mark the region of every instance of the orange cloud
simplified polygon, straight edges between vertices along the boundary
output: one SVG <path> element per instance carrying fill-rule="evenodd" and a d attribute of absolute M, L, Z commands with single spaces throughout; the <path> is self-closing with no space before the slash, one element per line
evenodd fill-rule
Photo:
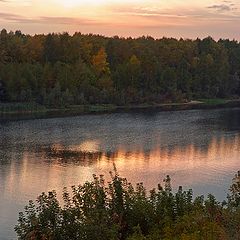
<path fill-rule="evenodd" d="M 240 20 L 239 4 L 237 0 L 227 1 L 229 0 L 220 0 L 214 3 L 209 0 L 203 0 L 200 2 L 192 2 L 192 0 L 187 0 L 183 1 L 179 0 L 158 1 L 150 0 L 134 0 L 130 2 L 125 0 L 97 0 L 80 0 L 57 1 L 53 0 L 48 1 L 44 0 L 27 0 L 23 1 L 13 0 L 0 0 L 1 13 L 0 14 L 0 28 L 6 28 L 14 30 L 18 28 L 29 33 L 44 33 L 56 31 L 68 31 L 71 33 L 75 31 L 80 31 L 86 34 L 90 32 L 108 35 L 132 36 L 151 35 L 154 37 L 160 37 L 164 36 L 189 38 L 204 37 L 210 35 L 216 38 L 239 38 L 238 28 Z"/>

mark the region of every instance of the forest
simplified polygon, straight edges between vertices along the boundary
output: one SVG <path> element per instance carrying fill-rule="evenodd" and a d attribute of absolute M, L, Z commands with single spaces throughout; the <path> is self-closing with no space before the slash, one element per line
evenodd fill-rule
<path fill-rule="evenodd" d="M 9 32 L 4 29 L 0 31 L 0 102 L 23 103 L 35 103 L 49 107 L 66 107 L 70 105 L 103 104 L 127 105 L 129 104 L 187 102 L 193 99 L 210 98 L 238 98 L 240 94 L 240 42 L 233 40 L 221 40 L 216 41 L 210 37 L 195 40 L 167 38 L 155 39 L 149 36 L 137 38 L 106 37 L 98 35 L 76 33 L 72 35 L 65 33 L 58 34 L 54 33 L 46 35 L 41 34 L 32 36 L 24 34 L 20 31 Z"/>

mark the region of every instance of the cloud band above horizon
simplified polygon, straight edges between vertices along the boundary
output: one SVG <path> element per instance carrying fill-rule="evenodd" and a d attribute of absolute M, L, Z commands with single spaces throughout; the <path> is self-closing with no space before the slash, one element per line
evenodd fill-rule
<path fill-rule="evenodd" d="M 150 35 L 157 38 L 161 37 L 192 38 L 211 36 L 216 39 L 223 38 L 240 39 L 240 35 L 238 28 L 240 21 L 240 4 L 235 0 L 220 0 L 216 1 L 208 0 L 203 0 L 199 3 L 194 3 L 190 0 L 164 0 L 160 1 L 152 0 L 132 0 L 131 2 L 124 0 L 57 0 L 52 0 L 48 1 L 44 0 L 0 0 L 0 28 L 5 28 L 9 30 L 15 30 L 19 29 L 29 34 L 67 31 L 71 33 L 78 31 L 85 33 L 96 33 L 111 36 L 115 35 L 135 37 L 145 35 Z"/>

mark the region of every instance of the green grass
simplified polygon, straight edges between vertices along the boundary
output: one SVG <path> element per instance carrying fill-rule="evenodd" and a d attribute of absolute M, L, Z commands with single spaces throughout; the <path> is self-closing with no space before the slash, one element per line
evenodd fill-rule
<path fill-rule="evenodd" d="M 229 101 L 225 99 L 216 98 L 214 99 L 199 99 L 199 101 L 200 101 L 207 105 L 216 105 L 225 104 Z"/>
<path fill-rule="evenodd" d="M 34 103 L 0 103 L 0 114 L 9 114 L 26 113 L 42 112 L 46 112 L 46 108 L 44 106 Z"/>
<path fill-rule="evenodd" d="M 111 104 L 103 104 L 101 105 L 87 105 L 85 108 L 86 112 L 99 112 L 112 111 L 116 109 L 116 106 Z"/>

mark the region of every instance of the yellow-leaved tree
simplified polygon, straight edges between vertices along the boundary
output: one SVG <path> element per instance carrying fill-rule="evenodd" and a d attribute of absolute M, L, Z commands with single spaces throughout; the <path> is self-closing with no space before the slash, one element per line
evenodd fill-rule
<path fill-rule="evenodd" d="M 104 48 L 102 47 L 97 53 L 97 54 L 93 56 L 92 61 L 93 66 L 99 78 L 100 77 L 106 74 L 110 74 L 110 70 L 109 65 L 107 61 L 107 54 Z"/>
<path fill-rule="evenodd" d="M 93 67 L 97 77 L 98 81 L 97 80 L 97 85 L 100 89 L 109 91 L 112 89 L 113 83 L 111 78 L 111 74 L 108 61 L 107 60 L 107 54 L 104 48 L 102 47 L 97 53 L 97 54 L 93 56 L 92 61 Z"/>

